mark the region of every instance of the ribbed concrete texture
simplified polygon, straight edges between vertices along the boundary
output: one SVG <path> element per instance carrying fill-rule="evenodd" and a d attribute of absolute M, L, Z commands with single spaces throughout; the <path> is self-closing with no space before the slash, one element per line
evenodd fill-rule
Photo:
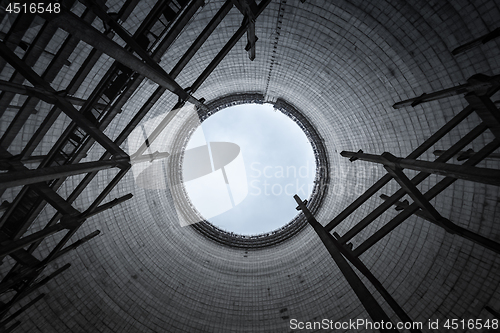
<path fill-rule="evenodd" d="M 256 60 L 250 61 L 245 50 L 246 36 L 242 38 L 193 96 L 210 101 L 233 94 L 260 94 L 270 103 L 282 98 L 302 112 L 323 139 L 330 167 L 330 186 L 316 217 L 324 226 L 386 172 L 362 160 L 352 163 L 338 154 L 344 150 L 380 154 L 386 150 L 397 156 L 406 156 L 467 105 L 463 95 L 396 110 L 391 107 L 395 102 L 463 83 L 473 74 L 500 74 L 500 38 L 453 57 L 452 50 L 499 27 L 500 3 L 490 0 L 459 1 L 383 0 L 376 1 L 348 0 L 273 0 L 256 21 Z M 370 318 L 310 226 L 285 241 L 267 248 L 241 249 L 218 244 L 191 227 L 180 227 L 170 191 L 163 189 L 145 189 L 137 185 L 132 170 L 110 195 L 110 199 L 132 192 L 134 198 L 88 220 L 73 238 L 77 239 L 99 228 L 102 234 L 49 266 L 48 271 L 71 261 L 73 267 L 40 289 L 48 295 L 19 318 L 23 322 L 16 332 L 291 332 L 290 319 L 306 322 L 325 319 L 344 321 Z M 424 322 L 424 332 L 436 332 L 426 326 L 429 320 L 493 318 L 484 306 L 500 311 L 500 256 L 418 217 L 413 216 L 360 257 L 414 321 Z M 500 243 L 500 193 L 497 187 L 459 180 L 432 201 L 440 213 L 457 224 Z M 238 28 L 244 16 L 234 7 L 176 80 L 182 87 L 190 86 Z M 217 0 L 207 0 L 159 62 L 168 73 L 224 2 Z M 157 86 L 149 80 L 140 86 L 105 132 L 114 139 Z M 55 90 L 65 89 L 91 48 L 82 41 L 70 57 L 71 63 L 51 82 Z M 103 55 L 74 96 L 86 99 L 113 60 Z M 9 151 L 19 153 L 49 109 L 42 105 L 19 133 Z M 102 171 L 73 206 L 84 210 L 117 171 Z M 433 161 L 432 150 L 447 148 L 480 122 L 475 114 L 420 158 Z M 177 103 L 177 96 L 165 92 L 142 123 L 155 124 Z M 383 201 L 376 195 L 335 230 L 341 235 Z M 123 25 L 132 34 L 156 2 L 142 0 Z M 398 213 L 391 208 L 352 241 L 355 247 Z M 69 122 L 63 115 L 52 129 L 53 141 L 46 137 L 34 154 L 45 154 Z M 142 143 L 144 137 L 140 131 L 122 146 L 131 154 Z M 82 177 L 70 177 L 58 192 L 66 198 Z M 47 47 L 55 53 L 66 35 L 59 29 Z M 493 137 L 489 132 L 466 147 L 478 150 Z M 50 219 L 54 210 L 47 207 L 36 219 L 41 225 Z M 48 252 L 60 238 L 56 234 L 40 246 Z M 102 151 L 96 145 L 85 160 L 98 160 Z M 389 196 L 400 187 L 393 180 L 382 191 Z M 378 294 L 374 293 L 395 323 L 398 319 Z M 427 189 L 442 177 L 433 176 L 419 188 Z M 490 159 L 479 166 L 499 168 L 498 160 Z M 118 11 L 124 1 L 108 2 L 111 11 Z M 161 150 L 163 140 L 156 141 L 150 151 Z M 452 332 L 480 332 L 484 330 L 465 328 Z M 43 70 L 47 64 L 40 60 L 33 68 Z M 8 31 L 8 18 L 4 18 L 2 31 Z M 100 20 L 93 25 L 103 31 Z M 81 14 L 82 4 L 73 9 Z M 337 332 L 354 332 L 346 328 Z"/>

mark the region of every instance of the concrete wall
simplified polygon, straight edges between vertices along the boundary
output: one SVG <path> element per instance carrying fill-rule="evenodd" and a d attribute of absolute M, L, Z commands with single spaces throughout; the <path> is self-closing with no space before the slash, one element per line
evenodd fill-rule
<path fill-rule="evenodd" d="M 464 1 L 356 1 L 274 0 L 256 21 L 257 58 L 251 63 L 244 49 L 246 37 L 242 39 L 196 93 L 195 97 L 211 100 L 233 93 L 262 93 L 269 102 L 281 97 L 299 108 L 310 120 L 324 139 L 329 154 L 332 184 L 317 219 L 325 225 L 384 173 L 382 168 L 368 169 L 369 164 L 361 161 L 351 164 L 337 153 L 347 150 L 379 154 L 387 150 L 398 156 L 406 156 L 466 105 L 463 98 L 455 97 L 394 111 L 392 104 L 401 100 L 462 83 L 474 73 L 499 74 L 499 39 L 454 57 L 451 49 L 497 28 L 500 5 L 492 0 Z M 71 268 L 42 289 L 49 294 L 21 318 L 19 332 L 290 332 L 289 320 L 312 321 L 326 318 L 339 321 L 369 317 L 311 228 L 307 228 L 294 238 L 275 247 L 245 252 L 216 244 L 189 228 L 179 227 L 168 191 L 145 190 L 135 186 L 133 175 L 129 173 L 109 198 L 132 192 L 135 198 L 89 220 L 76 235 L 75 240 L 99 228 L 102 232 L 100 236 L 60 260 L 49 269 L 71 262 Z M 412 217 L 360 257 L 415 321 L 480 318 L 493 318 L 483 308 L 487 305 L 500 311 L 500 259 L 498 255 L 416 217 Z M 432 202 L 442 215 L 462 226 L 500 242 L 498 187 L 458 181 Z M 176 81 L 184 87 L 189 86 L 239 27 L 243 16 L 234 8 Z M 201 9 L 162 59 L 161 64 L 168 72 L 221 6 L 222 1 L 211 0 Z M 114 138 L 156 86 L 145 82 L 106 132 Z M 431 160 L 433 149 L 445 149 L 479 123 L 478 117 L 472 116 L 458 129 L 448 135 L 421 158 Z M 113 171 L 102 172 L 75 204 L 76 208 L 86 208 L 113 175 Z M 376 196 L 336 229 L 341 235 L 383 201 Z M 154 2 L 142 1 L 124 25 L 132 32 Z M 171 109 L 178 99 L 171 94 L 165 94 L 146 118 L 151 119 Z M 355 246 L 397 214 L 391 209 L 353 240 Z M 11 148 L 21 150 L 43 111 L 20 134 Z M 110 64 L 108 57 L 103 57 L 86 81 L 90 87 Z M 73 63 L 61 76 L 72 77 L 78 68 L 78 61 L 90 48 L 82 43 Z M 476 150 L 492 139 L 488 132 L 468 147 Z M 79 178 L 73 176 L 60 191 L 63 196 L 68 194 Z M 50 218 L 52 211 L 49 207 L 37 218 L 40 224 Z M 399 188 L 394 181 L 383 189 L 389 195 Z M 432 177 L 420 187 L 427 190 L 440 177 Z M 48 250 L 56 243 L 57 236 L 41 245 Z M 81 88 L 75 96 L 85 98 L 91 90 Z M 62 132 L 65 120 L 61 119 L 53 135 Z M 95 147 L 88 160 L 98 157 L 100 149 Z M 62 40 L 55 35 L 52 47 L 56 49 Z M 498 168 L 498 163 L 490 161 L 480 165 Z M 57 89 L 63 89 L 66 81 L 61 78 Z M 122 2 L 108 6 L 118 9 Z"/>

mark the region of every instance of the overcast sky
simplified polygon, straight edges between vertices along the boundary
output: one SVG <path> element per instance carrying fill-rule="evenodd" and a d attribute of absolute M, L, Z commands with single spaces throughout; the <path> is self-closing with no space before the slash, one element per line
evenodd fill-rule
<path fill-rule="evenodd" d="M 244 235 L 253 235 L 274 230 L 286 224 L 298 213 L 293 195 L 297 192 L 302 199 L 307 199 L 311 193 L 315 171 L 314 155 L 310 144 L 302 130 L 289 118 L 280 112 L 275 110 L 272 105 L 245 104 L 228 108 L 218 112 L 203 122 L 201 128 L 196 131 L 188 145 L 187 150 L 211 142 L 228 142 L 237 144 L 240 148 L 240 156 L 224 167 L 230 185 L 223 184 L 223 175 L 220 169 L 208 176 L 200 177 L 185 184 L 192 202 L 201 212 L 206 211 L 208 216 L 218 211 L 223 213 L 209 218 L 210 222 L 224 230 Z M 217 190 L 211 186 L 219 179 L 221 184 Z"/>

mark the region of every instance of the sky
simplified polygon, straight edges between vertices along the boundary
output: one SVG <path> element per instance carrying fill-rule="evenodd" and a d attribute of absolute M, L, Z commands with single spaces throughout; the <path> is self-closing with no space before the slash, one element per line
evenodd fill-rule
<path fill-rule="evenodd" d="M 186 154 L 195 152 L 199 155 L 198 164 L 202 159 L 210 166 L 212 171 L 189 181 L 184 184 L 192 203 L 207 220 L 221 229 L 243 235 L 255 235 L 275 230 L 291 221 L 298 213 L 293 195 L 298 194 L 303 200 L 309 198 L 313 184 L 315 172 L 315 163 L 312 148 L 306 136 L 296 123 L 269 104 L 244 104 L 223 109 L 205 120 L 192 136 L 186 148 Z M 220 168 L 221 150 L 226 147 L 229 152 L 222 157 L 224 166 Z M 200 155 L 201 150 L 209 153 Z M 187 167 L 183 166 L 185 176 Z"/>

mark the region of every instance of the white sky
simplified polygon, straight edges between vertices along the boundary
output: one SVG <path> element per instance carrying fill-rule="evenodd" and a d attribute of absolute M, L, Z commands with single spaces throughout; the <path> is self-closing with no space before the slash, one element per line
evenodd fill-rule
<path fill-rule="evenodd" d="M 220 169 L 209 176 L 196 179 L 185 184 L 191 200 L 201 213 L 205 212 L 210 222 L 222 229 L 244 235 L 254 235 L 274 230 L 288 223 L 298 213 L 293 195 L 297 193 L 304 200 L 310 196 L 315 173 L 314 155 L 310 144 L 302 130 L 289 118 L 280 112 L 275 110 L 272 105 L 245 104 L 224 109 L 209 117 L 193 135 L 186 149 L 206 144 L 206 142 L 228 142 L 237 144 L 240 148 L 240 155 L 224 168 L 228 178 L 229 186 L 224 183 L 214 187 L 214 179 L 223 179 Z M 229 197 L 233 202 L 216 198 L 218 193 L 223 198 Z M 218 212 L 223 212 L 215 216 Z"/>

